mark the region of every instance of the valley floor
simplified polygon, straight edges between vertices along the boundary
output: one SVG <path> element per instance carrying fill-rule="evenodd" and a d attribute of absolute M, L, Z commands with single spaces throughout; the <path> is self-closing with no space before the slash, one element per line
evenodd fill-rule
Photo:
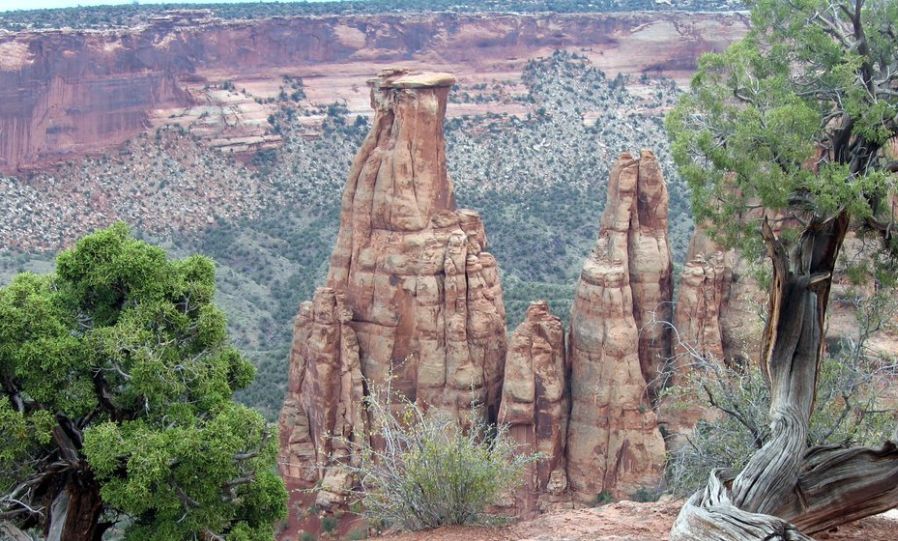
<path fill-rule="evenodd" d="M 380 541 L 667 541 L 670 528 L 681 506 L 682 501 L 650 503 L 641 503 L 625 501 L 599 507 L 549 513 L 534 519 L 500 527 L 448 527 L 435 530 L 391 535 L 375 538 Z M 896 537 L 895 531 L 898 526 L 898 513 L 892 511 L 886 514 L 871 518 L 840 528 L 836 531 L 819 534 L 814 539 L 832 541 L 893 541 Z"/>

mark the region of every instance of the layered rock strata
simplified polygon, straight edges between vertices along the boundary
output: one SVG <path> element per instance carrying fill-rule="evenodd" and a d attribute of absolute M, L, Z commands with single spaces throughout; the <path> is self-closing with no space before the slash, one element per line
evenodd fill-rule
<path fill-rule="evenodd" d="M 570 404 L 567 388 L 567 371 L 564 330 L 561 319 L 551 314 L 546 301 L 536 301 L 529 306 L 524 319 L 512 336 L 505 365 L 505 375 L 498 422 L 508 427 L 508 437 L 515 442 L 523 454 L 542 453 L 545 459 L 527 466 L 522 487 L 515 494 L 514 506 L 522 514 L 549 509 L 567 501 L 566 444 L 568 419 Z"/>
<path fill-rule="evenodd" d="M 606 206 L 596 248 L 584 264 L 573 302 L 568 346 L 571 369 L 571 397 L 572 407 L 567 440 L 568 477 L 574 499 L 582 503 L 590 503 L 602 492 L 617 496 L 629 495 L 641 487 L 658 483 L 666 451 L 649 397 L 647 380 L 654 377 L 654 368 L 644 373 L 643 366 L 652 366 L 651 359 L 640 360 L 640 326 L 636 317 L 643 318 L 646 302 L 663 303 L 670 290 L 661 286 L 665 261 L 651 261 L 651 254 L 657 256 L 664 252 L 659 247 L 663 241 L 657 237 L 657 224 L 666 220 L 666 189 L 650 152 L 644 152 L 638 160 L 627 153 L 621 156 L 611 172 Z M 640 229 L 640 217 L 648 217 L 645 231 Z M 640 254 L 647 244 L 653 249 Z M 643 276 L 640 265 L 648 266 Z"/>
<path fill-rule="evenodd" d="M 318 103 L 332 103 L 336 98 L 352 100 L 356 91 L 339 83 L 366 71 L 372 63 L 413 62 L 420 66 L 456 66 L 480 77 L 504 78 L 506 72 L 518 70 L 531 58 L 555 49 L 594 50 L 593 59 L 603 69 L 636 74 L 648 70 L 662 70 L 670 76 L 688 78 L 700 53 L 722 49 L 747 31 L 747 18 L 741 13 L 588 13 L 564 14 L 462 13 L 458 12 L 269 17 L 234 22 L 167 13 L 148 22 L 105 30 L 33 30 L 0 34 L 0 171 L 10 173 L 111 148 L 160 123 L 181 123 L 191 107 L 222 103 L 228 115 L 236 114 L 239 125 L 213 129 L 211 145 L 238 151 L 250 138 L 263 148 L 278 139 L 260 139 L 270 108 L 263 108 L 258 118 L 255 100 L 249 99 L 249 109 L 234 105 L 245 89 L 278 84 L 283 74 L 306 77 Z M 226 80 L 236 85 L 237 92 L 207 92 L 206 85 L 214 87 Z M 216 114 L 199 125 L 208 126 Z"/>
<path fill-rule="evenodd" d="M 318 291 L 311 307 L 304 305 L 296 324 L 289 390 L 281 420 L 283 474 L 294 479 L 314 480 L 341 479 L 338 465 L 353 461 L 354 443 L 364 436 L 364 415 L 354 415 L 361 406 L 362 377 L 369 388 L 389 386 L 392 401 L 412 400 L 425 408 L 452 416 L 464 422 L 497 417 L 506 349 L 505 312 L 495 258 L 486 251 L 486 233 L 477 213 L 456 209 L 452 185 L 446 170 L 443 127 L 447 95 L 455 79 L 449 74 L 418 74 L 389 69 L 370 82 L 374 117 L 372 129 L 354 160 L 343 195 L 340 227 L 325 288 Z M 320 372 L 331 374 L 339 369 L 339 394 L 334 375 L 328 384 Z M 337 317 L 317 306 L 333 304 Z"/>

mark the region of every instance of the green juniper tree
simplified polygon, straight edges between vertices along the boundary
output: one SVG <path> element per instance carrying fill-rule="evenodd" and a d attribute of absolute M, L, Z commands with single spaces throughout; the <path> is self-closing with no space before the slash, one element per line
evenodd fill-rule
<path fill-rule="evenodd" d="M 762 340 L 760 366 L 770 393 L 771 437 L 740 472 L 714 471 L 706 488 L 689 499 L 673 529 L 672 540 L 811 539 L 806 536 L 898 505 L 898 451 L 890 442 L 880 449 L 808 448 L 808 420 L 814 404 L 832 274 L 847 233 L 853 227 L 862 238 L 875 238 L 879 250 L 868 250 L 868 278 L 888 287 L 894 284 L 898 246 L 895 236 L 894 184 L 898 163 L 893 151 L 898 128 L 898 0 L 757 0 L 750 1 L 752 28 L 746 37 L 722 53 L 703 56 L 690 90 L 667 119 L 679 170 L 690 183 L 697 220 L 710 222 L 720 238 L 748 249 L 764 247 L 772 263 L 768 318 Z"/>
<path fill-rule="evenodd" d="M 214 266 L 210 259 L 197 256 L 171 261 L 162 250 L 131 237 L 126 226 L 119 224 L 82 238 L 75 247 L 58 255 L 55 275 L 20 274 L 0 293 L 0 519 L 24 529 L 37 528 L 51 541 L 99 541 L 106 529 L 116 524 L 127 540 L 272 540 L 274 522 L 285 515 L 286 491 L 274 468 L 277 436 L 258 413 L 233 401 L 233 392 L 251 383 L 255 369 L 229 344 L 223 314 L 214 304 Z"/>

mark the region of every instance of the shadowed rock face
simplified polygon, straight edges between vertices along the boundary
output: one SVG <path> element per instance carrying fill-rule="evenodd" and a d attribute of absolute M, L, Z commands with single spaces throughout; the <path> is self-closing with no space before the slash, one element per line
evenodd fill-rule
<path fill-rule="evenodd" d="M 281 420 L 283 473 L 289 477 L 308 480 L 344 479 L 332 465 L 353 461 L 351 441 L 358 441 L 365 418 L 356 412 L 361 406 L 362 376 L 369 387 L 389 384 L 395 401 L 405 398 L 459 418 L 464 425 L 478 417 L 496 418 L 506 351 L 505 314 L 495 257 L 484 251 L 486 237 L 480 217 L 472 211 L 457 210 L 446 168 L 443 125 L 447 94 L 455 79 L 449 74 L 414 74 L 394 69 L 369 82 L 375 114 L 372 129 L 354 161 L 343 196 L 341 222 L 326 287 L 317 292 L 312 307 L 304 304 L 296 323 L 289 390 Z"/>
<path fill-rule="evenodd" d="M 508 436 L 516 442 L 523 453 L 543 453 L 547 459 L 527 466 L 524 477 L 524 484 L 515 494 L 515 507 L 520 512 L 544 511 L 566 502 L 567 480 L 565 453 L 570 402 L 567 390 L 567 367 L 563 324 L 560 319 L 551 314 L 545 300 L 530 304 L 524 319 L 512 336 L 506 361 L 499 422 L 508 426 Z"/>
<path fill-rule="evenodd" d="M 640 334 L 640 326 L 649 306 L 668 304 L 670 299 L 670 259 L 660 224 L 666 224 L 666 190 L 651 153 L 644 151 L 640 159 L 623 154 L 611 172 L 607 202 L 596 248 L 584 265 L 576 291 L 572 308 L 569 341 L 569 360 L 571 367 L 571 414 L 567 441 L 568 477 L 575 500 L 584 503 L 592 502 L 601 491 L 617 495 L 629 495 L 640 487 L 658 483 L 665 451 L 647 390 L 647 380 L 653 379 L 659 361 L 649 356 L 642 360 L 639 354 L 648 355 L 656 349 L 663 351 L 670 346 Z"/>

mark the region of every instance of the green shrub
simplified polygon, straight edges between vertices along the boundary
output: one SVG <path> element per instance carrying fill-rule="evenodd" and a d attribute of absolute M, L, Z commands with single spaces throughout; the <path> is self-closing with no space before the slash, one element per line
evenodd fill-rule
<path fill-rule="evenodd" d="M 330 534 L 337 530 L 338 522 L 336 517 L 331 516 L 327 516 L 322 519 L 321 523 L 321 527 L 324 532 Z"/>
<path fill-rule="evenodd" d="M 596 495 L 594 503 L 594 507 L 605 505 L 614 502 L 614 499 L 610 492 L 603 491 Z"/>
<path fill-rule="evenodd" d="M 317 538 L 313 533 L 306 531 L 300 535 L 300 541 L 317 541 Z"/>
<path fill-rule="evenodd" d="M 506 438 L 506 428 L 480 423 L 462 428 L 454 418 L 425 412 L 415 404 L 406 403 L 396 415 L 384 396 L 374 393 L 367 401 L 372 417 L 375 440 L 381 440 L 377 448 L 366 445 L 362 452 L 362 463 L 357 469 L 365 515 L 374 526 L 387 526 L 415 530 L 450 524 L 464 524 L 476 522 L 486 517 L 485 508 L 496 502 L 501 493 L 518 487 L 525 465 L 539 459 L 541 455 L 525 455 L 516 453 L 514 444 Z"/>

